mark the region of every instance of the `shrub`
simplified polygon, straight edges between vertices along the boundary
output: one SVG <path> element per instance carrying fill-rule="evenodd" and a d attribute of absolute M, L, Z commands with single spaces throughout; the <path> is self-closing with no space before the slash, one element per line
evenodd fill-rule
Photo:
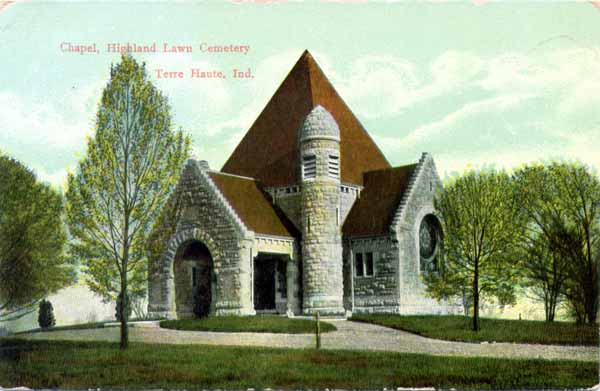
<path fill-rule="evenodd" d="M 39 325 L 42 329 L 46 329 L 55 326 L 55 320 L 52 303 L 44 299 L 39 303 L 38 322 Z"/>

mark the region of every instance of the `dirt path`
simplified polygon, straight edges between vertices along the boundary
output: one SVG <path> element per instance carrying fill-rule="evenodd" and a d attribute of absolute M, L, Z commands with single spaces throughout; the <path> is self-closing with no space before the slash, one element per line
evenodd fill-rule
<path fill-rule="evenodd" d="M 322 334 L 322 346 L 327 349 L 372 350 L 413 353 L 421 353 L 437 355 L 521 358 L 564 359 L 588 361 L 599 361 L 599 347 L 585 346 L 565 346 L 499 343 L 487 344 L 444 341 L 426 338 L 406 332 L 371 324 L 346 321 L 334 321 L 338 331 Z M 309 348 L 314 346 L 314 336 L 309 334 L 234 333 L 207 332 L 170 330 L 157 327 L 130 327 L 130 341 L 135 342 L 181 344 L 226 345 L 298 348 Z M 119 331 L 117 327 L 96 329 L 56 331 L 52 332 L 24 334 L 23 338 L 38 339 L 119 341 Z"/>

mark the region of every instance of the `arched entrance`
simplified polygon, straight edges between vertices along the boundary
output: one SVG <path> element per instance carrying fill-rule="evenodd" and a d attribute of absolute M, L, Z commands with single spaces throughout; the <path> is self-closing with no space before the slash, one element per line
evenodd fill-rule
<path fill-rule="evenodd" d="M 210 312 L 212 303 L 214 286 L 213 275 L 213 260 L 210 252 L 205 244 L 197 240 L 191 240 L 181 245 L 177 253 L 174 264 L 175 294 L 175 301 L 177 314 L 178 318 L 203 317 L 207 316 Z"/>

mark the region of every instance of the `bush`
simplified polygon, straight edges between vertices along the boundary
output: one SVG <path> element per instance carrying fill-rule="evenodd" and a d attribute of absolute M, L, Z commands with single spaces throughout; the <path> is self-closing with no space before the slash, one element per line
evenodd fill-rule
<path fill-rule="evenodd" d="M 121 321 L 121 317 L 122 311 L 121 312 L 122 304 L 122 294 L 120 293 L 116 301 L 116 311 L 115 316 L 117 321 L 119 322 Z M 127 301 L 125 311 L 126 316 L 126 320 L 130 319 L 132 311 L 131 302 L 131 297 L 128 293 L 127 297 Z"/>
<path fill-rule="evenodd" d="M 55 326 L 55 318 L 53 312 L 53 308 L 52 303 L 44 299 L 39 303 L 38 322 L 39 325 L 42 329 L 46 329 Z"/>

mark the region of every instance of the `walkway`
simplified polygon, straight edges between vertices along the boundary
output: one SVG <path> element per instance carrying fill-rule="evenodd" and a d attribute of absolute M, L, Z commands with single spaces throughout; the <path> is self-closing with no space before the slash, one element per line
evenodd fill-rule
<path fill-rule="evenodd" d="M 467 356 L 521 358 L 563 359 L 589 361 L 599 361 L 599 347 L 587 346 L 566 346 L 499 343 L 471 343 L 444 341 L 427 338 L 406 332 L 370 324 L 346 321 L 333 321 L 338 331 L 322 334 L 322 344 L 325 349 L 369 350 L 411 353 L 420 353 L 449 356 Z M 130 341 L 150 343 L 222 345 L 274 347 L 299 348 L 309 348 L 314 346 L 314 335 L 306 334 L 240 333 L 230 333 L 170 330 L 157 327 L 130 327 Z M 21 337 L 36 339 L 115 341 L 119 341 L 119 327 L 110 327 L 97 329 L 56 331 L 52 332 L 26 334 Z"/>

